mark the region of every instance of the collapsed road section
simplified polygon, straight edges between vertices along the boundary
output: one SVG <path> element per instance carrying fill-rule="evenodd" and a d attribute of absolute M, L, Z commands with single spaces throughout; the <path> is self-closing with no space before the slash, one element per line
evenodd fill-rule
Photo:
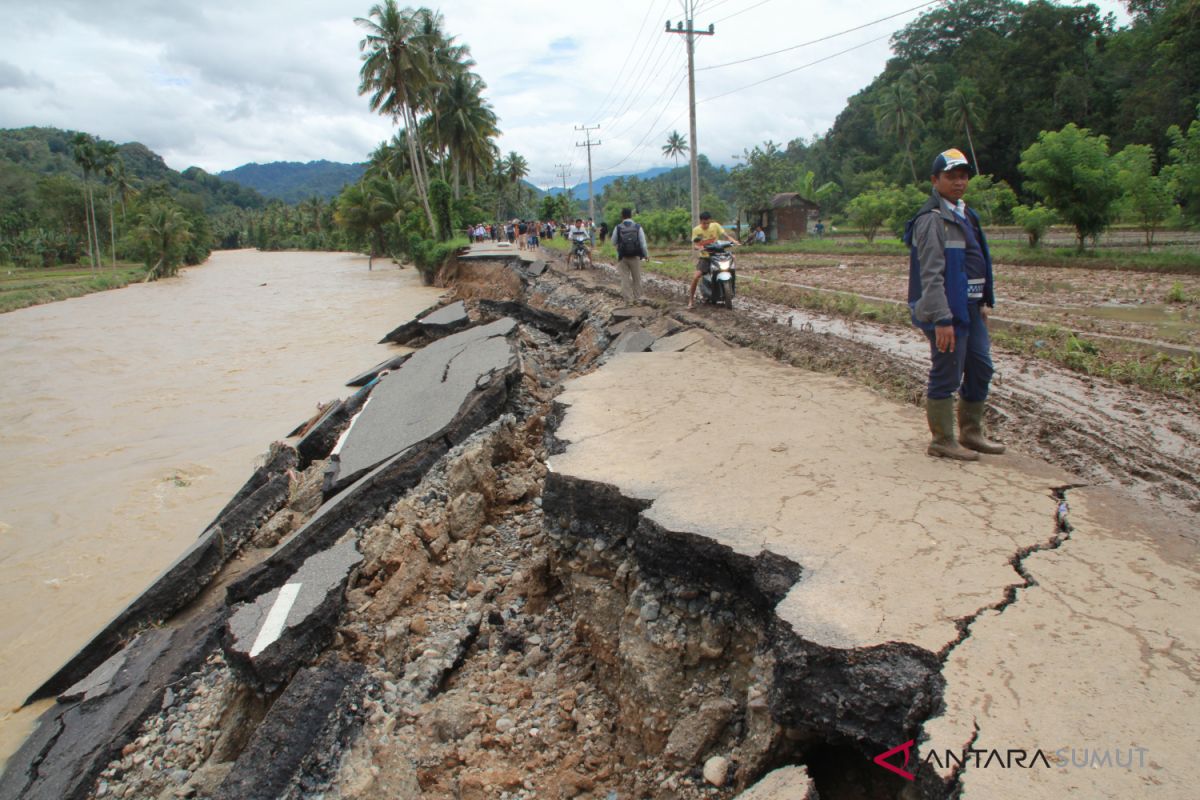
<path fill-rule="evenodd" d="M 625 309 L 603 282 L 500 252 L 452 263 L 453 293 L 406 342 L 427 343 L 408 359 L 381 362 L 360 390 L 306 428 L 307 446 L 277 446 L 235 507 L 282 475 L 287 489 L 230 545 L 186 607 L 151 615 L 159 626 L 94 641 L 73 663 L 95 665 L 68 687 L 0 779 L 0 799 L 111 797 L 317 798 L 860 798 L 1189 796 L 1200 775 L 1184 754 L 1196 696 L 1199 632 L 1190 608 L 1198 582 L 1194 543 L 1159 526 L 1147 511 L 1018 454 L 955 465 L 925 458 L 920 414 L 843 379 L 791 367 L 726 343 L 653 302 Z"/>

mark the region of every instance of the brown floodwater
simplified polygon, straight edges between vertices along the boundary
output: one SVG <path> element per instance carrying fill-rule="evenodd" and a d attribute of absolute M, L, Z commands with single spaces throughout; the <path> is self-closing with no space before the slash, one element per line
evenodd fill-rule
<path fill-rule="evenodd" d="M 386 332 L 436 301 L 441 291 L 422 286 L 414 269 L 368 268 L 366 258 L 347 254 L 218 252 L 205 265 L 186 270 L 177 278 L 0 314 L 0 764 L 14 751 L 45 704 L 17 712 L 16 707 L 190 545 L 254 469 L 257 457 L 315 411 L 317 403 L 350 394 L 343 383 L 396 350 L 376 343 Z"/>

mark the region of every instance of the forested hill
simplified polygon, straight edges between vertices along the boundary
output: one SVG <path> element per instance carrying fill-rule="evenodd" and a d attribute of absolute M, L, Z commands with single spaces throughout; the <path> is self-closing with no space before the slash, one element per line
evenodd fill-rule
<path fill-rule="evenodd" d="M 23 206 L 27 212 L 45 198 L 35 197 L 38 180 L 53 177 L 83 180 L 83 170 L 73 157 L 71 141 L 75 132 L 46 127 L 28 127 L 16 129 L 0 129 L 0 209 L 0 213 L 10 207 Z M 141 143 L 131 142 L 116 146 L 123 169 L 122 179 L 137 188 L 159 185 L 178 200 L 208 213 L 215 213 L 230 207 L 247 209 L 264 207 L 266 201 L 258 192 L 233 182 L 222 180 L 196 167 L 191 167 L 181 172 L 171 169 L 160 156 Z"/>
<path fill-rule="evenodd" d="M 1040 131 L 1058 131 L 1070 122 L 1108 138 L 1111 153 L 1135 143 L 1152 146 L 1158 164 L 1167 163 L 1171 125 L 1186 129 L 1200 102 L 1200 5 L 1194 0 L 1128 0 L 1132 24 L 1119 28 L 1093 5 L 1074 6 L 1043 0 L 958 0 L 928 11 L 892 38 L 893 57 L 882 74 L 850 100 L 827 135 L 808 142 L 792 141 L 789 155 L 815 172 L 818 181 L 837 181 L 849 197 L 875 182 L 904 182 L 923 177 L 932 155 L 949 146 L 974 147 L 981 170 L 1021 190 L 1024 177 L 1018 167 L 1022 152 L 1037 140 Z"/>
<path fill-rule="evenodd" d="M 217 173 L 218 177 L 255 189 L 266 197 L 273 198 L 292 204 L 315 197 L 327 199 L 337 196 L 345 185 L 358 182 L 367 167 L 366 163 L 348 164 L 320 160 L 306 163 L 292 162 L 276 162 L 265 164 L 249 163 L 234 169 Z"/>

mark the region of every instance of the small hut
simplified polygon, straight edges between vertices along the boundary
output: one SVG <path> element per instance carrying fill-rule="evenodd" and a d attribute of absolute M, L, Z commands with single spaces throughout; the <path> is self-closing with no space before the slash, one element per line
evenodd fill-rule
<path fill-rule="evenodd" d="M 769 208 L 753 211 L 748 221 L 752 227 L 761 224 L 766 232 L 768 241 L 784 241 L 804 238 L 820 216 L 819 206 L 794 192 L 779 193 L 773 197 Z"/>

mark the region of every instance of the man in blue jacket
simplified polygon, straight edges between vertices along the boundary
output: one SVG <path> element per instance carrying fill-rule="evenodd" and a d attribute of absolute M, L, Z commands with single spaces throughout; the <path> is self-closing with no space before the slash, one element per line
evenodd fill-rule
<path fill-rule="evenodd" d="M 978 216 L 962 202 L 973 168 L 961 150 L 951 149 L 940 153 L 933 161 L 931 172 L 931 198 L 907 225 L 904 240 L 910 247 L 909 303 L 913 324 L 922 329 L 930 342 L 932 363 L 928 381 L 926 410 L 932 439 L 927 451 L 930 455 L 971 461 L 978 459 L 977 453 L 1004 453 L 1004 446 L 987 439 L 984 432 L 984 412 L 993 369 L 987 323 L 989 309 L 994 307 L 992 262 Z M 954 438 L 954 392 L 961 394 L 957 415 L 960 436 Z"/>

